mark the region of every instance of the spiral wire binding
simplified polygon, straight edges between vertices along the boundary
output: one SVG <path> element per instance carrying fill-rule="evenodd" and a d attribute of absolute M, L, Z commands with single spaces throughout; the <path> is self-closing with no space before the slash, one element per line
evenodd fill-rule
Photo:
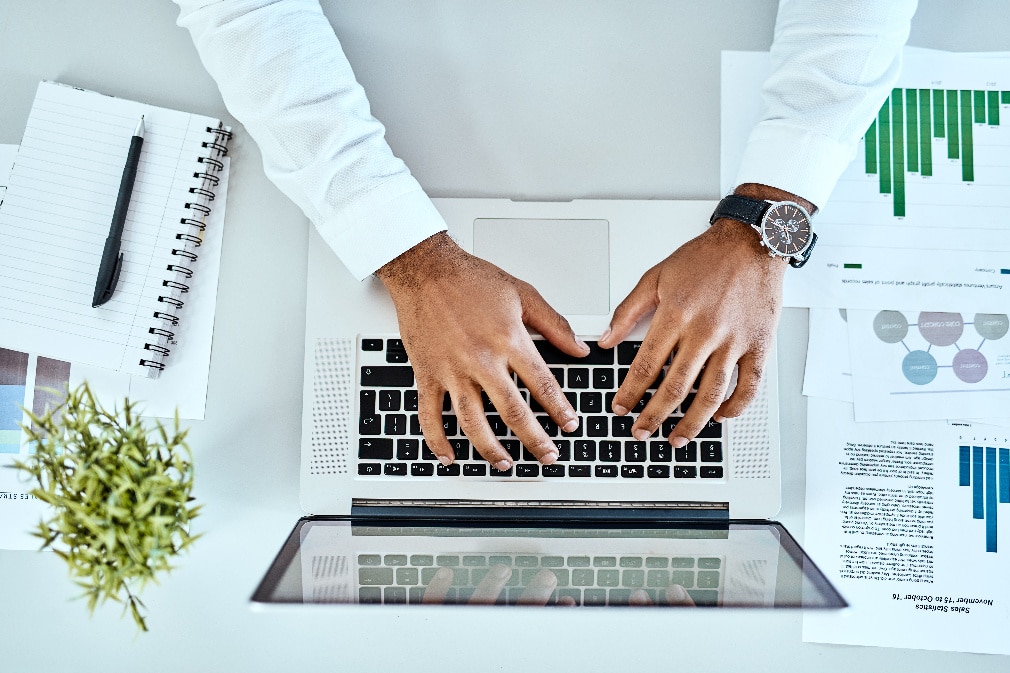
<path fill-rule="evenodd" d="M 224 164 L 220 159 L 228 154 L 227 144 L 232 137 L 232 133 L 223 127 L 206 127 L 206 132 L 212 136 L 211 140 L 202 142 L 200 147 L 208 149 L 207 155 L 197 157 L 197 161 L 204 169 L 193 172 L 193 177 L 200 180 L 199 186 L 189 187 L 188 192 L 197 196 L 201 200 L 184 203 L 184 209 L 190 211 L 190 216 L 180 218 L 180 223 L 192 229 L 176 234 L 175 238 L 185 243 L 183 248 L 172 248 L 171 255 L 195 262 L 199 256 L 190 249 L 199 247 L 202 243 L 202 235 L 193 235 L 205 230 L 207 217 L 211 215 L 212 209 L 209 204 L 215 200 L 215 188 L 220 185 L 221 179 L 217 174 L 224 170 Z M 139 365 L 161 372 L 166 367 L 163 360 L 171 354 L 170 344 L 174 344 L 175 333 L 163 327 L 167 324 L 173 327 L 179 325 L 179 317 L 175 311 L 182 308 L 185 303 L 177 296 L 188 292 L 191 286 L 179 280 L 192 278 L 194 271 L 191 267 L 173 263 L 166 266 L 168 270 L 176 275 L 172 278 L 163 280 L 162 285 L 172 290 L 172 294 L 159 296 L 159 302 L 173 308 L 173 312 L 157 311 L 152 314 L 155 319 L 162 321 L 159 326 L 149 328 L 148 333 L 158 338 L 155 343 L 144 343 L 144 349 L 161 359 L 140 358 Z"/>

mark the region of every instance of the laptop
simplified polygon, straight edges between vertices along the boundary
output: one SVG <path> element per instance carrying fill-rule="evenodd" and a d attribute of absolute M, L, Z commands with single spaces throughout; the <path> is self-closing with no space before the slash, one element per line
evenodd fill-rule
<path fill-rule="evenodd" d="M 564 356 L 534 334 L 535 343 L 579 414 L 581 426 L 571 434 L 560 431 L 516 380 L 560 452 L 554 466 L 539 465 L 485 402 L 490 423 L 513 458 L 515 467 L 502 474 L 486 463 L 460 431 L 448 398 L 443 408 L 444 426 L 457 457 L 453 466 L 442 466 L 426 447 L 417 422 L 417 396 L 409 361 L 397 334 L 395 308 L 378 278 L 355 282 L 313 229 L 309 248 L 300 499 L 307 516 L 299 521 L 252 599 L 257 603 L 469 604 L 775 606 L 841 607 L 844 602 L 780 524 L 769 522 L 779 510 L 781 486 L 775 361 L 770 361 L 760 394 L 741 417 L 709 425 L 686 447 L 676 450 L 665 441 L 675 418 L 646 442 L 630 437 L 630 421 L 609 414 L 611 397 L 626 374 L 648 324 L 645 320 L 617 349 L 599 350 L 594 341 L 607 328 L 613 310 L 651 266 L 706 228 L 714 201 L 620 201 L 518 202 L 505 199 L 434 199 L 454 239 L 464 248 L 533 284 L 593 349 L 586 360 Z"/>

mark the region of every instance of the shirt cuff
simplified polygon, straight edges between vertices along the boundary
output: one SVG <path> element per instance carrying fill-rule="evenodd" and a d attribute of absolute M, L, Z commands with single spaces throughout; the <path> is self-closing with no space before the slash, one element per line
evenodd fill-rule
<path fill-rule="evenodd" d="M 840 176 L 855 157 L 856 149 L 825 136 L 782 124 L 774 124 L 765 122 L 755 127 L 750 135 L 738 173 L 735 185 L 754 183 L 773 187 L 792 193 L 809 201 L 819 208 L 824 206 Z"/>
<path fill-rule="evenodd" d="M 385 264 L 422 241 L 447 228 L 443 218 L 412 176 L 381 184 L 331 218 L 314 222 L 322 237 L 356 278 L 361 281 Z"/>

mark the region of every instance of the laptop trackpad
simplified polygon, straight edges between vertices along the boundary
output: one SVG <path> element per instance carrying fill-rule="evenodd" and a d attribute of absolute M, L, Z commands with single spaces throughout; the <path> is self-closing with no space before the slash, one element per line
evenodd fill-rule
<path fill-rule="evenodd" d="M 483 218 L 474 220 L 473 238 L 474 254 L 495 264 L 514 276 L 532 284 L 555 309 L 564 315 L 605 315 L 610 313 L 609 224 L 607 220 L 561 219 L 499 219 Z"/>

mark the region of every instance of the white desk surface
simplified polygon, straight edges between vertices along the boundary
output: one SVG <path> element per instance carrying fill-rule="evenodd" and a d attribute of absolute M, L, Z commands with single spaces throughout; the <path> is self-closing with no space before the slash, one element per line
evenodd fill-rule
<path fill-rule="evenodd" d="M 298 516 L 297 481 L 307 226 L 304 216 L 264 178 L 257 149 L 240 127 L 235 140 L 206 421 L 191 424 L 199 498 L 207 507 L 196 528 L 207 532 L 176 572 L 144 593 L 152 633 L 135 636 L 133 623 L 110 604 L 89 619 L 59 559 L 49 554 L 0 551 L 0 671 L 113 671 L 618 670 L 625 668 L 762 671 L 949 670 L 1006 671 L 1006 657 L 804 644 L 800 612 L 538 610 L 305 608 L 255 613 L 247 599 Z M 776 3 L 716 1 L 509 1 L 330 0 L 327 10 L 394 148 L 433 196 L 494 196 L 526 198 L 718 198 L 719 50 L 769 48 Z M 169 2 L 6 0 L 0 4 L 0 143 L 18 143 L 39 79 L 52 79 L 156 104 L 231 119 Z M 803 541 L 805 411 L 799 391 L 806 331 L 806 312 L 791 310 L 784 315 L 780 335 L 784 480 L 782 522 Z M 910 42 L 916 46 L 975 51 L 1010 50 L 1003 5 L 998 1 L 922 1 Z"/>

